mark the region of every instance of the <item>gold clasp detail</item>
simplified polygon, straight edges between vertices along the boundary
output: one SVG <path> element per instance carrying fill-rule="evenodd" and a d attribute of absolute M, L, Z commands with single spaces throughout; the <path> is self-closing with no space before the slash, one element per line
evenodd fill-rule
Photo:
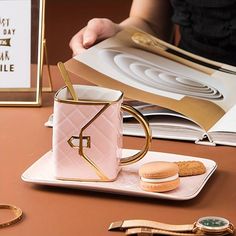
<path fill-rule="evenodd" d="M 92 147 L 91 146 L 91 137 L 89 136 L 82 136 L 82 140 L 80 143 L 80 138 L 81 137 L 75 136 L 71 136 L 69 140 L 67 141 L 69 145 L 73 148 L 75 148 L 79 149 L 80 148 L 80 144 L 81 142 L 82 144 L 82 146 L 88 148 Z"/>

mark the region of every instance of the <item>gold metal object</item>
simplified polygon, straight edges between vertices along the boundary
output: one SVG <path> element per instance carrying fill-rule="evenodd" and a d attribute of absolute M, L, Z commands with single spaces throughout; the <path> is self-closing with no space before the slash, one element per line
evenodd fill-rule
<path fill-rule="evenodd" d="M 52 92 L 53 90 L 52 77 L 50 67 L 48 56 L 47 49 L 46 40 L 45 37 L 43 41 L 44 49 L 44 54 L 43 54 L 44 56 L 47 69 L 48 77 L 49 86 L 48 87 L 44 87 L 43 85 L 42 90 L 44 92 Z M 43 80 L 43 77 L 42 78 Z"/>
<path fill-rule="evenodd" d="M 14 224 L 18 222 L 22 219 L 23 213 L 21 209 L 20 208 L 13 205 L 5 204 L 0 204 L 0 211 L 1 209 L 4 210 L 9 210 L 13 212 L 14 216 L 13 218 L 9 220 L 4 222 L 0 222 L 0 228 L 6 227 Z"/>
<path fill-rule="evenodd" d="M 142 227 L 140 228 L 130 228 L 125 231 L 125 234 L 128 235 L 148 236 L 155 235 L 164 235 L 181 236 L 204 236 L 204 234 L 200 233 L 195 233 L 177 232 L 170 231 L 158 229 L 146 228 Z"/>
<path fill-rule="evenodd" d="M 52 91 L 52 82 L 50 70 L 49 65 L 47 65 L 49 76 L 49 87 L 43 88 L 42 83 L 43 61 L 45 55 L 47 61 L 46 47 L 46 43 L 44 35 L 45 31 L 45 0 L 40 0 L 38 4 L 39 14 L 38 26 L 37 35 L 38 40 L 37 47 L 38 54 L 37 55 L 36 78 L 35 85 L 30 88 L 0 88 L 0 93 L 4 93 L 4 100 L 0 98 L 0 106 L 40 106 L 42 102 L 42 91 L 48 91 L 46 92 Z M 26 92 L 28 96 L 25 96 Z M 5 97 L 6 93 L 6 99 Z"/>
<path fill-rule="evenodd" d="M 95 120 L 111 105 L 111 102 L 107 103 L 104 103 L 104 105 L 102 109 L 86 124 L 85 125 L 85 126 L 81 128 L 79 136 L 80 140 L 79 147 L 79 155 L 81 155 L 90 165 L 95 171 L 96 173 L 99 177 L 101 181 L 111 181 L 100 169 L 84 152 L 83 141 L 83 137 L 84 137 L 83 133 L 94 121 Z"/>
<path fill-rule="evenodd" d="M 121 159 L 120 164 L 122 166 L 130 164 L 136 162 L 142 158 L 143 158 L 149 149 L 149 148 L 151 141 L 151 132 L 149 126 L 149 125 L 141 114 L 136 110 L 132 107 L 127 105 L 121 105 L 122 109 L 126 111 L 131 113 L 142 125 L 144 129 L 146 136 L 144 148 L 141 151 L 134 155 L 130 157 L 126 157 Z M 81 128 L 80 132 L 79 137 L 75 137 L 80 139 L 78 149 L 79 149 L 79 153 L 95 171 L 98 176 L 99 176 L 101 181 L 111 181 L 100 169 L 84 152 L 84 148 L 83 141 L 85 137 L 83 133 L 107 108 L 113 103 L 111 102 L 110 102 L 103 103 L 104 106 L 85 126 Z M 100 104 L 103 102 L 100 102 L 96 104 Z M 91 145 L 91 139 L 89 145 Z M 69 140 L 71 141 L 72 136 Z"/>
<path fill-rule="evenodd" d="M 164 45 L 163 44 L 161 41 L 159 42 L 153 37 L 151 37 L 151 35 L 146 34 L 139 32 L 140 33 L 136 33 L 132 36 L 132 40 L 137 44 L 144 45 L 144 46 L 155 47 L 160 50 L 166 50 L 169 48 Z"/>
<path fill-rule="evenodd" d="M 71 136 L 71 138 L 67 141 L 72 148 L 76 148 L 79 149 L 80 146 L 80 137 L 76 136 Z M 82 139 L 82 143 L 83 147 L 91 148 L 89 147 L 91 147 L 91 137 L 89 136 L 83 136 Z M 74 143 L 74 139 L 75 140 L 79 141 L 79 143 L 75 144 L 77 143 Z M 84 144 L 84 141 L 86 141 L 86 144 Z"/>
<path fill-rule="evenodd" d="M 79 155 L 81 155 L 85 160 L 94 170 L 99 177 L 101 181 L 111 181 L 100 169 L 84 152 L 84 147 L 83 142 L 86 138 L 87 142 L 87 147 L 91 147 L 91 137 L 85 136 L 84 137 L 83 133 L 108 107 L 114 103 L 119 101 L 124 96 L 122 92 L 121 95 L 116 101 L 90 101 L 78 99 L 78 97 L 72 84 L 66 69 L 62 62 L 58 62 L 58 67 L 63 78 L 67 88 L 73 99 L 73 100 L 58 99 L 57 95 L 60 91 L 60 90 L 56 93 L 55 97 L 55 101 L 72 104 L 103 105 L 102 109 L 90 120 L 82 127 L 80 131 L 79 136 L 73 136 L 69 138 L 68 143 L 72 148 L 78 148 Z M 141 124 L 144 129 L 145 133 L 145 144 L 142 150 L 133 156 L 127 157 L 121 159 L 120 164 L 122 166 L 134 163 L 143 158 L 149 149 L 151 142 L 152 137 L 151 134 L 151 130 L 148 123 L 140 112 L 130 106 L 121 104 L 121 108 L 125 111 L 131 113 L 137 121 Z M 72 141 L 76 139 L 79 140 L 79 144 L 75 145 Z"/>
<path fill-rule="evenodd" d="M 193 68 L 202 72 L 210 75 L 216 71 L 220 71 L 222 72 L 231 74 L 236 75 L 236 71 L 234 70 L 228 69 L 223 67 L 221 63 L 214 61 L 205 58 L 194 54 L 177 47 L 146 33 L 138 32 L 133 34 L 132 39 L 135 44 L 147 50 L 165 57 Z"/>
<path fill-rule="evenodd" d="M 129 228 L 146 228 L 163 230 L 177 232 L 188 232 L 192 231 L 194 225 L 192 224 L 176 225 L 163 223 L 155 221 L 145 220 L 133 219 L 135 220 L 127 220 L 116 222 L 111 223 L 110 227 L 109 228 L 110 231 L 123 231 L 128 229 Z"/>
<path fill-rule="evenodd" d="M 221 217 L 209 216 L 208 216 L 198 219 L 198 221 L 194 223 L 193 232 L 202 232 L 206 234 L 218 234 L 222 235 L 233 234 L 235 229 L 233 224 L 228 221 L 227 219 Z"/>
<path fill-rule="evenodd" d="M 74 101 L 78 101 L 78 97 L 74 89 L 69 77 L 67 70 L 65 68 L 64 64 L 62 62 L 58 62 L 57 65 L 64 81 L 68 90 Z"/>
<path fill-rule="evenodd" d="M 83 134 L 83 133 L 86 129 L 88 127 L 92 124 L 94 120 L 98 118 L 109 106 L 115 102 L 117 102 L 123 97 L 123 93 L 117 100 L 117 101 L 112 102 L 106 101 L 97 101 L 77 100 L 64 100 L 58 99 L 57 95 L 60 91 L 60 90 L 56 93 L 55 97 L 55 101 L 62 102 L 62 103 L 88 105 L 98 105 L 103 106 L 101 110 L 90 120 L 82 127 L 78 136 L 72 136 L 68 141 L 69 145 L 73 148 L 78 148 L 78 152 L 80 156 L 84 158 L 84 159 L 92 168 L 100 179 L 101 180 L 96 180 L 96 181 L 101 181 L 106 182 L 111 181 L 95 163 L 84 153 L 84 149 L 83 140 L 88 138 L 85 137 L 89 137 L 84 135 Z M 73 139 L 78 139 L 80 144 L 76 145 L 75 146 L 72 142 Z M 89 180 L 79 179 L 78 180 L 89 181 L 95 181 L 95 180 Z M 89 141 L 89 147 L 91 144 L 91 138 L 89 138 L 88 143 Z M 73 180 L 77 180 L 77 179 L 71 179 Z"/>
<path fill-rule="evenodd" d="M 177 225 L 167 224 L 154 221 L 144 220 L 129 220 L 114 222 L 110 224 L 109 231 L 125 231 L 127 235 L 138 235 L 142 236 L 147 235 L 158 235 L 191 236 L 195 236 L 218 235 L 226 235 L 233 234 L 235 229 L 232 223 L 231 224 L 228 220 L 221 217 L 208 216 L 199 219 L 198 221 L 193 224 Z"/>
<path fill-rule="evenodd" d="M 145 144 L 141 151 L 130 157 L 126 157 L 121 159 L 120 161 L 120 165 L 123 166 L 131 164 L 136 162 L 143 158 L 148 151 L 151 143 L 152 137 L 151 130 L 149 126 L 149 124 L 145 119 L 143 115 L 137 110 L 131 106 L 122 104 L 121 106 L 122 110 L 123 110 L 132 114 L 137 121 L 141 124 L 145 132 Z"/>

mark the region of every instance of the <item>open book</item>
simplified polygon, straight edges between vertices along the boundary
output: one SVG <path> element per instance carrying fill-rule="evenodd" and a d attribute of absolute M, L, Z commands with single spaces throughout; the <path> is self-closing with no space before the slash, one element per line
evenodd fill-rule
<path fill-rule="evenodd" d="M 97 85 L 120 90 L 124 92 L 126 97 L 135 100 L 162 107 L 167 109 L 162 117 L 164 122 L 159 123 L 158 129 L 154 130 L 154 125 L 155 121 L 150 121 L 154 137 L 171 138 L 199 141 L 207 139 L 210 143 L 236 146 L 236 68 L 232 66 L 220 63 L 203 58 L 185 51 L 143 32 L 133 28 L 128 28 L 120 32 L 115 36 L 105 40 L 92 47 L 85 52 L 71 59 L 65 63 L 67 70 Z M 129 124 L 130 130 L 125 131 L 127 134 L 142 135 L 137 133 L 138 128 Z M 169 123 L 167 116 L 171 117 L 171 120 L 175 116 L 174 126 L 167 132 L 165 129 Z M 190 132 L 185 136 L 190 126 L 190 122 L 194 132 Z M 158 116 L 153 109 L 152 117 Z"/>
<path fill-rule="evenodd" d="M 207 132 L 196 123 L 192 119 L 172 110 L 160 107 L 156 105 L 141 102 L 131 100 L 133 101 L 125 101 L 125 103 L 131 105 L 141 112 L 145 116 L 149 123 L 151 127 L 152 131 L 152 136 L 155 138 L 172 139 L 189 141 L 193 141 L 199 144 L 210 145 L 220 144 L 229 145 L 236 145 L 236 140 L 235 142 L 236 134 L 234 132 L 225 134 L 218 131 L 221 129 L 225 131 L 225 127 L 221 127 L 217 126 L 213 127 Z M 125 135 L 138 136 L 145 136 L 144 132 L 139 123 L 128 113 L 123 113 L 124 120 L 123 131 Z M 228 120 L 224 121 L 229 127 L 230 130 L 230 125 L 234 125 L 233 122 L 235 122 L 235 115 L 228 115 L 223 118 Z M 216 142 L 212 141 L 216 139 Z M 234 114 L 236 113 L 235 109 Z"/>

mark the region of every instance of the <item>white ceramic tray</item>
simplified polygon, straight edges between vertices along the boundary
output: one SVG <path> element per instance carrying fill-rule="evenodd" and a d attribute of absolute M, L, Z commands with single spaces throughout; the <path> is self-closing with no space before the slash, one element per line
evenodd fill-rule
<path fill-rule="evenodd" d="M 52 152 L 49 151 L 25 171 L 22 175 L 22 179 L 27 182 L 36 184 L 57 186 L 104 192 L 146 197 L 167 199 L 174 200 L 186 200 L 191 199 L 197 196 L 217 167 L 216 163 L 211 160 L 203 158 L 199 158 L 188 156 L 165 153 L 149 151 L 145 157 L 140 161 L 134 164 L 122 168 L 122 169 L 116 181 L 112 182 L 86 182 L 72 181 L 58 180 L 54 177 L 53 172 Z M 181 177 L 180 187 L 178 189 L 163 193 L 155 193 L 143 191 L 139 186 L 139 181 L 138 170 L 141 164 L 152 161 L 158 161 L 175 161 L 198 160 L 203 162 L 206 167 L 206 173 L 201 175 L 189 177 Z M 123 151 L 124 156 L 127 156 L 138 151 L 125 149 Z"/>

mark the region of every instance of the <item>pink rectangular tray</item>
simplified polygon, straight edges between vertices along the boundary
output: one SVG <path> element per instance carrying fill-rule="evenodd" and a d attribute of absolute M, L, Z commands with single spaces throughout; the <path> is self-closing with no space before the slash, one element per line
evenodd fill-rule
<path fill-rule="evenodd" d="M 98 191 L 103 192 L 146 197 L 167 199 L 174 200 L 186 200 L 191 199 L 197 196 L 217 167 L 216 163 L 212 160 L 188 156 L 165 153 L 149 151 L 145 157 L 140 161 L 129 166 L 123 167 L 116 181 L 112 182 L 86 182 L 74 181 L 58 180 L 54 177 L 53 170 L 52 153 L 50 150 L 26 170 L 22 175 L 22 180 L 26 182 L 37 184 L 56 186 L 86 190 Z M 188 160 L 197 160 L 203 162 L 206 167 L 206 173 L 201 175 L 180 178 L 181 183 L 179 188 L 165 193 L 155 193 L 143 191 L 139 186 L 139 181 L 138 170 L 141 165 L 147 162 L 154 161 L 169 161 L 173 162 L 178 161 L 186 161 Z M 123 149 L 123 155 L 126 156 L 130 155 L 138 151 L 135 150 Z"/>

